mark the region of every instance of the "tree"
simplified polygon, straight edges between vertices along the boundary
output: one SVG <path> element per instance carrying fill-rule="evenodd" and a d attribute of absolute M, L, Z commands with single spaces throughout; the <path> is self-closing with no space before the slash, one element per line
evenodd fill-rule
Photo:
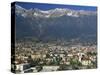
<path fill-rule="evenodd" d="M 72 67 L 72 69 L 79 69 L 80 65 L 81 67 L 82 65 L 78 60 L 72 59 L 70 60 L 70 64 Z"/>

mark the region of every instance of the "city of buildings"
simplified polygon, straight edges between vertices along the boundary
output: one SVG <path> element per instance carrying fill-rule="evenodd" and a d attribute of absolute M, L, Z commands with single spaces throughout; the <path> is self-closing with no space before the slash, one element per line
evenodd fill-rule
<path fill-rule="evenodd" d="M 95 44 L 89 45 L 91 44 L 85 45 L 83 45 L 80 43 L 73 45 L 72 44 L 67 46 L 67 45 L 63 43 L 59 44 L 55 43 L 47 43 L 37 42 L 39 43 L 31 42 L 17 42 L 15 45 L 15 55 L 12 56 L 12 58 L 15 58 L 15 61 L 13 61 L 12 68 L 13 70 L 14 68 L 16 73 L 35 72 L 39 72 L 54 71 L 69 70 L 86 69 L 92 69 L 97 68 L 97 46 Z"/>

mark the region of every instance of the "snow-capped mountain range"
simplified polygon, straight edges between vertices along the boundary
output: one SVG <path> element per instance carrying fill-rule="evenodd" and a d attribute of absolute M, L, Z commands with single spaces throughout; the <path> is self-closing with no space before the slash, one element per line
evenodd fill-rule
<path fill-rule="evenodd" d="M 12 7 L 12 11 L 11 14 L 13 18 L 13 16 L 15 17 L 16 27 L 16 33 L 17 39 L 21 39 L 29 37 L 32 38 L 37 38 L 43 40 L 47 40 L 64 39 L 75 39 L 77 38 L 84 41 L 94 40 L 94 41 L 96 40 L 97 30 L 97 15 L 96 11 L 77 10 L 70 9 L 66 8 L 58 8 L 47 10 L 41 10 L 37 8 L 33 8 L 27 9 L 22 7 L 18 5 L 15 5 L 15 7 Z"/>
<path fill-rule="evenodd" d="M 94 15 L 98 14 L 94 11 L 78 10 L 76 10 L 65 8 L 58 8 L 47 10 L 41 10 L 37 8 L 26 9 L 18 5 L 15 5 L 15 10 L 16 14 L 21 14 L 21 16 L 25 17 L 29 16 L 33 17 L 31 16 L 38 17 L 48 18 L 51 17 L 58 17 L 66 15 L 67 16 L 77 17 L 85 15 L 89 16 L 90 15 Z"/>

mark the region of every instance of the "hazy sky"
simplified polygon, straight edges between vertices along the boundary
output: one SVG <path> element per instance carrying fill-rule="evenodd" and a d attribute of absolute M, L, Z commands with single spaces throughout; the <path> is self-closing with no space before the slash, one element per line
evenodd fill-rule
<path fill-rule="evenodd" d="M 63 5 L 59 4 L 61 5 L 56 4 L 52 4 L 38 3 L 34 3 L 20 2 L 16 2 L 16 4 L 21 6 L 22 7 L 27 9 L 34 8 L 38 8 L 43 10 L 47 10 L 57 8 L 68 8 L 76 10 L 85 10 L 96 11 L 97 9 L 97 7 L 91 6 L 79 6 L 73 5 L 69 5 L 65 4 L 67 5 Z"/>

